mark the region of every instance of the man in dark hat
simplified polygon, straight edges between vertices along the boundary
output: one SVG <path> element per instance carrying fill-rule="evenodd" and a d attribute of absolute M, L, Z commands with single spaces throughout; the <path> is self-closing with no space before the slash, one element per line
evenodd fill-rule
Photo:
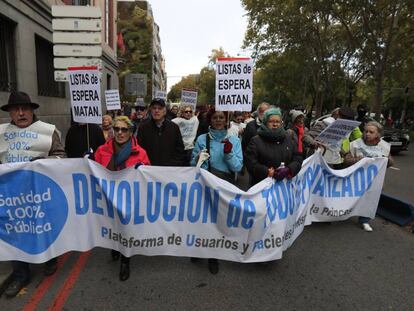
<path fill-rule="evenodd" d="M 148 108 L 147 110 L 147 106 L 143 100 L 138 100 L 138 98 L 135 104 L 135 114 L 134 112 L 131 116 L 131 119 L 134 124 L 134 135 L 137 136 L 138 132 L 139 125 L 148 118 L 147 114 Z"/>
<path fill-rule="evenodd" d="M 356 120 L 362 123 L 359 126 L 359 127 L 362 132 L 364 131 L 365 124 L 370 121 L 372 121 L 367 115 L 368 109 L 367 111 L 367 107 L 363 104 L 359 104 L 357 107 L 357 116 Z"/>
<path fill-rule="evenodd" d="M 40 158 L 53 157 L 65 157 L 65 152 L 58 133 L 55 126 L 41 121 L 36 118 L 34 111 L 40 106 L 36 103 L 33 103 L 28 95 L 23 92 L 12 92 L 6 105 L 1 106 L 0 109 L 9 113 L 11 119 L 10 123 L 0 125 L 0 163 L 29 162 Z M 6 297 L 13 297 L 17 295 L 21 289 L 30 282 L 30 273 L 29 264 L 24 262 L 12 261 L 13 269 L 12 280 L 5 292 Z M 51 275 L 56 271 L 57 263 L 57 257 L 46 263 L 45 270 L 45 275 Z M 12 148 L 12 146 L 16 146 L 17 144 L 26 146 L 23 148 Z"/>
<path fill-rule="evenodd" d="M 148 120 L 140 124 L 137 137 L 139 145 L 141 146 L 146 150 L 152 165 L 161 166 L 181 166 L 185 165 L 185 155 L 183 142 L 179 127 L 174 123 L 166 119 L 166 115 L 167 113 L 165 101 L 161 98 L 155 98 L 150 102 L 149 110 L 151 118 Z"/>

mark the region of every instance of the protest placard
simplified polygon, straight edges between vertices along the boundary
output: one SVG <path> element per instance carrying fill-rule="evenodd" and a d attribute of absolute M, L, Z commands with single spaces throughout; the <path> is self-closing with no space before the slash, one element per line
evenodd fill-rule
<path fill-rule="evenodd" d="M 219 111 L 252 111 L 253 89 L 253 61 L 249 58 L 217 58 L 216 63 L 216 87 L 215 108 Z"/>
<path fill-rule="evenodd" d="M 100 94 L 100 74 L 96 67 L 72 67 L 68 69 L 68 78 L 72 111 L 73 121 L 81 123 L 89 123 L 102 124 L 102 114 Z"/>
<path fill-rule="evenodd" d="M 184 105 L 192 105 L 194 110 L 197 104 L 197 100 L 198 92 L 194 90 L 188 89 L 182 89 L 181 96 L 181 104 Z"/>
<path fill-rule="evenodd" d="M 340 145 L 343 139 L 347 138 L 350 133 L 357 127 L 359 126 L 360 122 L 358 121 L 342 119 L 337 119 L 321 132 L 315 139 L 320 142 L 328 146 L 334 147 Z"/>
<path fill-rule="evenodd" d="M 117 110 L 121 109 L 120 98 L 118 89 L 114 89 L 112 90 L 106 90 L 105 93 L 105 98 L 107 110 Z"/>
<path fill-rule="evenodd" d="M 155 98 L 161 98 L 165 100 L 166 102 L 167 96 L 167 92 L 161 90 L 157 90 L 155 93 Z"/>

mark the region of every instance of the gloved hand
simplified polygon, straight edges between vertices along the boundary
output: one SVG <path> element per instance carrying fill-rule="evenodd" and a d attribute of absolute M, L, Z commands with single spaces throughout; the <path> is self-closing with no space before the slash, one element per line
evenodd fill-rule
<path fill-rule="evenodd" d="M 84 153 L 83 157 L 89 159 L 93 160 L 94 158 L 94 152 L 92 148 L 88 148 L 90 149 L 88 151 Z"/>
<path fill-rule="evenodd" d="M 134 168 L 137 169 L 142 165 L 144 164 L 142 163 L 138 163 L 136 164 L 135 164 Z"/>
<path fill-rule="evenodd" d="M 203 149 L 199 154 L 197 163 L 196 167 L 200 168 L 202 164 L 210 158 L 210 156 L 206 149 Z"/>
<path fill-rule="evenodd" d="M 291 173 L 290 168 L 286 167 L 282 167 L 284 168 L 280 168 L 276 169 L 273 175 L 273 179 L 274 178 L 279 181 L 289 177 L 289 176 Z"/>
<path fill-rule="evenodd" d="M 222 143 L 224 143 L 224 148 L 223 150 L 225 154 L 227 154 L 231 152 L 233 146 L 231 142 L 227 139 L 223 140 Z"/>

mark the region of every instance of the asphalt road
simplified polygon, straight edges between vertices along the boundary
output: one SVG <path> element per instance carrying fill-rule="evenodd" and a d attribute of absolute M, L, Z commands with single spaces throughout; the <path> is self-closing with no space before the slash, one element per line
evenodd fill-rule
<path fill-rule="evenodd" d="M 281 260 L 265 264 L 241 264 L 221 261 L 219 274 L 214 276 L 208 272 L 206 261 L 202 260 L 195 264 L 191 263 L 188 258 L 134 256 L 131 261 L 131 278 L 125 282 L 118 281 L 118 263 L 111 262 L 109 250 L 95 249 L 89 253 L 71 253 L 60 258 L 61 268 L 53 277 L 43 278 L 41 265 L 33 265 L 33 282 L 15 299 L 0 298 L 0 310 L 158 310 L 370 310 L 413 310 L 414 284 L 414 235 L 406 228 L 402 228 L 377 217 L 372 223 L 375 232 L 368 233 L 361 230 L 354 219 L 330 224 L 314 224 L 306 228 Z M 412 149 L 395 157 L 397 169 L 388 169 L 384 192 L 414 203 L 412 183 L 414 174 L 414 153 Z"/>

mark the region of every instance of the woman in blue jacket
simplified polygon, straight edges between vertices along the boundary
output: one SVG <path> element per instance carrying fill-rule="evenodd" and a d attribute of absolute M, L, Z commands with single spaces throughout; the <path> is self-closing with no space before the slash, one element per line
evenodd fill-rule
<path fill-rule="evenodd" d="M 198 166 L 209 171 L 216 176 L 232 183 L 235 181 L 235 173 L 241 171 L 243 164 L 243 158 L 240 138 L 236 136 L 228 136 L 226 125 L 227 125 L 227 116 L 224 112 L 213 109 L 207 113 L 207 121 L 209 124 L 209 128 L 208 133 L 200 135 L 197 139 L 192 154 L 191 165 L 194 166 L 198 165 Z M 209 271 L 213 274 L 217 274 L 219 269 L 217 259 L 211 258 L 208 261 L 208 265 Z M 192 261 L 196 259 L 193 257 Z"/>

